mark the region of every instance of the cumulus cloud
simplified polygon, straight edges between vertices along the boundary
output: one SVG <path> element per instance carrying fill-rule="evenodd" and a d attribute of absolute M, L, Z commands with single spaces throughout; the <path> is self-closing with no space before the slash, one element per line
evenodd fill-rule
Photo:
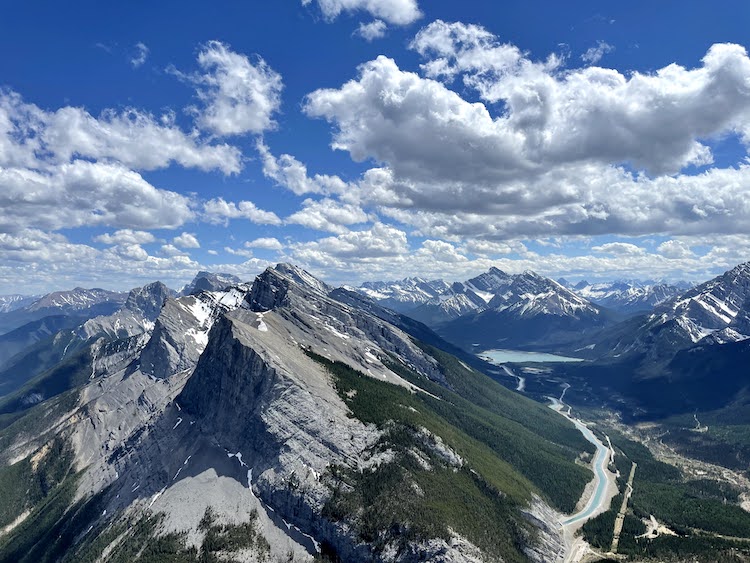
<path fill-rule="evenodd" d="M 186 252 L 178 248 L 172 244 L 163 244 L 160 249 L 161 254 L 168 256 L 174 256 L 187 255 Z"/>
<path fill-rule="evenodd" d="M 409 252 L 408 247 L 406 233 L 394 227 L 381 223 L 376 223 L 371 228 L 359 231 L 353 231 L 341 235 L 323 238 L 316 241 L 294 244 L 291 249 L 291 253 L 295 260 L 314 264 L 318 266 L 328 266 L 340 268 L 346 264 L 368 262 L 373 262 L 384 258 L 401 256 Z"/>
<path fill-rule="evenodd" d="M 247 219 L 254 223 L 260 224 L 281 225 L 282 221 L 275 213 L 260 209 L 253 203 L 249 201 L 241 201 L 238 203 L 228 202 L 220 197 L 204 202 L 202 218 L 210 223 L 217 224 L 228 224 L 229 219 Z"/>
<path fill-rule="evenodd" d="M 347 226 L 364 223 L 369 220 L 368 215 L 359 207 L 353 204 L 341 203 L 329 198 L 319 200 L 307 199 L 303 201 L 303 208 L 285 219 L 287 223 L 298 224 L 312 229 L 341 234 L 348 231 Z"/>
<path fill-rule="evenodd" d="M 598 240 L 594 246 L 603 247 L 603 251 L 588 253 L 574 252 L 565 244 L 551 252 L 533 252 L 517 241 L 508 241 L 513 249 L 490 258 L 485 254 L 472 252 L 464 245 L 459 245 L 440 240 L 428 239 L 416 246 L 398 244 L 381 256 L 368 254 L 352 256 L 350 245 L 341 253 L 342 237 L 329 237 L 313 242 L 294 245 L 287 257 L 332 283 L 356 284 L 368 280 L 401 279 L 405 272 L 430 279 L 466 280 L 494 266 L 510 273 L 518 273 L 528 269 L 554 278 L 564 276 L 571 279 L 610 280 L 620 278 L 706 280 L 746 260 L 750 252 L 750 237 L 728 236 L 713 239 L 713 244 L 702 252 L 677 258 L 668 258 L 653 248 L 653 240 L 649 237 L 634 239 L 623 246 Z M 683 237 L 681 241 L 690 240 L 690 244 L 704 241 L 694 237 Z"/>
<path fill-rule="evenodd" d="M 115 246 L 102 250 L 83 244 L 72 243 L 64 235 L 33 229 L 27 229 L 16 233 L 0 233 L 0 286 L 8 287 L 23 278 L 25 291 L 36 292 L 79 285 L 111 287 L 114 279 L 120 287 L 131 287 L 159 279 L 167 283 L 173 280 L 189 280 L 202 265 L 184 256 L 172 256 L 162 257 L 150 256 L 140 245 L 123 241 Z"/>
<path fill-rule="evenodd" d="M 387 30 L 387 25 L 381 20 L 375 20 L 368 23 L 361 22 L 355 33 L 364 39 L 369 42 L 384 37 Z"/>
<path fill-rule="evenodd" d="M 418 249 L 416 254 L 441 263 L 446 263 L 467 262 L 468 258 L 459 251 L 454 245 L 444 241 L 436 240 L 427 240 L 423 242 L 422 247 Z"/>
<path fill-rule="evenodd" d="M 678 240 L 669 240 L 660 244 L 657 248 L 657 252 L 669 259 L 680 259 L 693 257 L 694 255 L 689 245 L 682 241 Z"/>
<path fill-rule="evenodd" d="M 497 122 L 503 130 L 521 132 L 524 154 L 536 163 L 594 160 L 605 162 L 630 162 L 653 173 L 674 172 L 690 164 L 711 163 L 711 153 L 701 140 L 747 126 L 750 93 L 746 85 L 750 64 L 745 48 L 734 44 L 716 44 L 710 47 L 698 68 L 689 69 L 673 63 L 651 74 L 633 73 L 627 76 L 615 70 L 590 67 L 562 72 L 559 58 L 553 56 L 542 62 L 534 62 L 514 46 L 500 44 L 497 38 L 480 27 L 438 21 L 428 26 L 418 34 L 412 46 L 428 61 L 424 67 L 427 76 L 451 79 L 458 74 L 488 103 L 504 103 L 507 111 Z"/>
<path fill-rule="evenodd" d="M 366 12 L 376 18 L 395 25 L 407 25 L 417 20 L 422 16 L 416 0 L 315 0 L 325 18 L 332 20 L 339 16 L 342 12 L 350 13 L 359 12 Z M 302 4 L 306 6 L 311 4 L 313 0 L 302 0 Z"/>
<path fill-rule="evenodd" d="M 284 246 L 278 239 L 271 237 L 264 237 L 245 242 L 244 246 L 247 248 L 255 248 L 275 251 L 282 250 Z"/>
<path fill-rule="evenodd" d="M 0 168 L 0 230 L 15 231 L 28 227 L 34 227 L 52 230 L 85 226 L 105 226 L 137 229 L 176 228 L 193 217 L 189 199 L 175 192 L 157 189 L 143 179 L 141 175 L 120 165 L 78 160 L 57 166 L 48 171 L 38 171 L 22 168 Z"/>
<path fill-rule="evenodd" d="M 200 248 L 200 244 L 198 240 L 194 234 L 186 232 L 183 232 L 180 236 L 174 237 L 172 243 L 176 246 L 183 249 L 193 249 Z"/>
<path fill-rule="evenodd" d="M 224 251 L 230 255 L 234 255 L 241 256 L 247 258 L 253 258 L 253 252 L 248 249 L 234 249 L 230 247 L 224 247 Z"/>
<path fill-rule="evenodd" d="M 107 233 L 94 237 L 94 241 L 109 245 L 126 244 L 142 244 L 151 243 L 156 240 L 153 234 L 145 231 L 135 231 L 131 229 L 122 229 L 111 233 Z"/>
<path fill-rule="evenodd" d="M 239 263 L 199 263 L 172 245 L 163 245 L 158 256 L 151 255 L 138 244 L 123 243 L 103 250 L 87 245 L 70 242 L 63 234 L 46 232 L 36 229 L 27 229 L 17 233 L 0 233 L 0 291 L 18 291 L 19 280 L 23 280 L 24 293 L 38 293 L 81 285 L 85 287 L 102 287 L 120 289 L 133 287 L 159 280 L 174 288 L 182 287 L 200 270 L 218 271 L 231 273 L 249 280 L 272 263 L 266 260 L 254 258 L 244 259 Z"/>
<path fill-rule="evenodd" d="M 382 56 L 361 66 L 356 77 L 337 88 L 316 90 L 305 98 L 304 112 L 332 123 L 333 149 L 347 151 L 354 160 L 376 163 L 340 197 L 361 207 L 376 206 L 380 214 L 416 228 L 419 235 L 432 238 L 480 238 L 491 240 L 581 235 L 666 233 L 684 236 L 710 232 L 745 232 L 750 224 L 750 171 L 744 162 L 732 168 L 710 168 L 698 174 L 690 167 L 710 164 L 714 158 L 704 140 L 735 134 L 750 145 L 750 59 L 741 45 L 713 44 L 696 69 L 672 64 L 651 74 L 621 72 L 594 67 L 564 70 L 559 56 L 536 62 L 514 45 L 504 44 L 481 26 L 437 22 L 420 31 L 411 45 L 425 60 L 421 74 L 402 70 L 394 60 Z M 479 95 L 482 102 L 469 102 L 449 86 L 459 78 Z"/>
<path fill-rule="evenodd" d="M 217 41 L 209 41 L 198 54 L 198 63 L 204 74 L 190 75 L 186 77 L 198 86 L 198 95 L 203 105 L 197 111 L 197 122 L 200 127 L 221 136 L 238 135 L 250 133 L 259 134 L 275 128 L 276 124 L 273 117 L 281 106 L 282 77 L 269 66 L 260 56 L 251 61 L 247 56 L 233 51 L 224 43 Z"/>
<path fill-rule="evenodd" d="M 511 254 L 512 252 L 522 253 L 528 250 L 520 241 L 496 242 L 478 239 L 469 239 L 463 246 L 463 251 L 472 254 L 482 257 L 488 257 Z"/>
<path fill-rule="evenodd" d="M 645 253 L 644 249 L 634 244 L 621 242 L 610 242 L 612 243 L 607 243 L 597 246 L 592 247 L 592 251 L 607 254 L 618 256 L 631 255 L 641 255 Z"/>
<path fill-rule="evenodd" d="M 242 167 L 240 151 L 236 147 L 201 140 L 194 135 L 183 132 L 174 122 L 174 115 L 170 113 L 157 117 L 132 107 L 121 111 L 106 110 L 97 118 L 81 108 L 66 106 L 54 111 L 46 111 L 24 101 L 16 92 L 0 91 L 0 166 L 33 167 L 37 168 L 67 163 L 78 158 L 116 161 L 125 166 L 138 170 L 153 170 L 167 167 L 174 163 L 184 167 L 205 170 L 219 170 L 225 174 L 238 173 Z"/>
<path fill-rule="evenodd" d="M 698 140 L 746 127 L 750 101 L 750 90 L 744 86 L 750 67 L 746 51 L 737 45 L 714 45 L 706 56 L 702 69 L 688 70 L 671 64 L 653 76 L 635 74 L 629 79 L 613 70 L 590 67 L 565 74 L 563 79 L 543 71 L 536 65 L 521 65 L 516 73 L 493 75 L 491 90 L 480 92 L 487 101 L 503 101 L 507 110 L 502 116 L 493 116 L 486 105 L 468 102 L 439 82 L 400 69 L 393 60 L 382 56 L 361 66 L 359 77 L 337 89 L 318 90 L 309 95 L 304 109 L 312 117 L 322 117 L 335 125 L 334 148 L 348 151 L 356 161 L 370 159 L 388 164 L 397 174 L 413 180 L 441 180 L 494 182 L 527 177 L 560 165 L 597 162 L 611 164 L 627 162 L 656 174 L 677 172 L 685 166 L 711 163 L 711 151 Z"/>
<path fill-rule="evenodd" d="M 137 42 L 134 47 L 134 53 L 130 61 L 133 68 L 138 68 L 144 64 L 148 57 L 150 51 L 148 47 L 142 42 Z"/>
<path fill-rule="evenodd" d="M 600 40 L 596 45 L 589 48 L 581 57 L 584 62 L 590 64 L 596 64 L 607 54 L 614 50 L 614 46 Z"/>
<path fill-rule="evenodd" d="M 309 177 L 306 165 L 301 162 L 291 155 L 283 154 L 278 157 L 274 156 L 264 141 L 260 140 L 255 144 L 261 158 L 263 174 L 280 186 L 288 189 L 297 195 L 312 193 L 323 194 L 342 193 L 348 185 L 337 176 L 322 175 L 318 174 Z"/>

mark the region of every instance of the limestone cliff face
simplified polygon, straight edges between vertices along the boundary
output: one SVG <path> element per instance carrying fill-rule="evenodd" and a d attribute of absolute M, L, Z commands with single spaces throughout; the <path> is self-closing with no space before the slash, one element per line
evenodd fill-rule
<path fill-rule="evenodd" d="M 383 435 L 378 429 L 351 417 L 348 408 L 331 385 L 329 374 L 296 344 L 295 329 L 279 310 L 262 313 L 237 310 L 217 321 L 210 333 L 209 343 L 189 381 L 176 401 L 181 405 L 183 415 L 194 417 L 196 430 L 231 452 L 238 452 L 248 471 L 249 486 L 268 514 L 273 513 L 318 543 L 327 542 L 344 561 L 393 561 L 478 562 L 483 560 L 478 549 L 469 542 L 455 537 L 450 543 L 442 539 L 411 543 L 395 551 L 374 551 L 371 545 L 362 542 L 349 523 L 329 521 L 321 515 L 332 491 L 326 479 L 331 466 L 362 471 L 384 461 L 382 455 L 374 446 Z M 314 334 L 308 332 L 306 346 L 323 352 L 323 345 L 331 351 L 326 340 L 313 341 Z M 329 331 L 321 330 L 320 339 L 329 338 Z M 345 343 L 352 339 L 334 338 Z M 338 348 L 336 352 L 343 354 L 346 349 Z"/>
<path fill-rule="evenodd" d="M 241 302 L 241 296 L 235 296 L 236 290 L 229 290 L 225 292 L 205 293 L 177 298 L 168 298 L 154 324 L 152 335 L 140 358 L 140 370 L 157 378 L 164 378 L 181 371 L 194 368 L 208 342 L 208 332 L 217 318 L 222 314 L 238 306 Z"/>
<path fill-rule="evenodd" d="M 245 432 L 253 416 L 257 416 L 258 408 L 273 386 L 276 380 L 276 373 L 255 350 L 244 344 L 236 333 L 235 322 L 226 317 L 221 317 L 215 324 L 210 332 L 208 344 L 193 374 L 182 393 L 180 403 L 185 411 L 205 421 L 205 425 L 221 435 L 228 436 Z"/>

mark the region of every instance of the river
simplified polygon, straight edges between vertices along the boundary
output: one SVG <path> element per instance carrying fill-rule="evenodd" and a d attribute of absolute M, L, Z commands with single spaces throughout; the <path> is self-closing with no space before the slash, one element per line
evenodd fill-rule
<path fill-rule="evenodd" d="M 577 513 L 562 521 L 562 526 L 572 526 L 583 522 L 602 512 L 605 504 L 609 501 L 608 490 L 614 477 L 607 469 L 610 459 L 611 449 L 600 440 L 596 436 L 584 423 L 570 415 L 570 410 L 564 411 L 565 404 L 561 400 L 568 388 L 566 386 L 560 399 L 550 397 L 551 408 L 570 420 L 587 440 L 596 447 L 596 453 L 593 460 L 594 484 L 594 490 L 584 508 Z"/>

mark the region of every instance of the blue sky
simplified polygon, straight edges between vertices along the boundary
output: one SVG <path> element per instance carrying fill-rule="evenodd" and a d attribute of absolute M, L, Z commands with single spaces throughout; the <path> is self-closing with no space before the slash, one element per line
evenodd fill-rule
<path fill-rule="evenodd" d="M 657 278 L 703 279 L 750 258 L 750 172 L 745 163 L 750 132 L 749 4 L 724 1 L 720 10 L 701 2 L 570 3 L 389 0 L 284 0 L 275 2 L 78 2 L 45 6 L 26 2 L 5 6 L 0 31 L 0 193 L 0 293 L 31 293 L 82 285 L 125 289 L 157 278 L 178 287 L 200 269 L 228 271 L 248 278 L 273 262 L 290 260 L 333 282 L 350 283 L 415 275 L 461 280 L 495 265 L 512 272 L 529 269 L 570 279 Z"/>

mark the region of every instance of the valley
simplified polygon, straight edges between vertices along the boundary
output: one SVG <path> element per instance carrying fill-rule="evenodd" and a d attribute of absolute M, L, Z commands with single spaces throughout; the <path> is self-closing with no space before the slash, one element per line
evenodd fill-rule
<path fill-rule="evenodd" d="M 565 286 L 528 272 L 510 277 L 495 269 L 462 285 L 414 284 L 416 293 L 472 291 L 486 304 L 434 328 L 473 325 L 476 332 L 452 342 L 415 319 L 380 304 L 361 291 L 332 287 L 296 266 L 281 263 L 248 282 L 203 271 L 179 293 L 156 282 L 113 297 L 112 312 L 56 325 L 35 319 L 0 338 L 9 356 L 2 366 L 7 391 L 0 399 L 0 559 L 26 561 L 161 561 L 160 556 L 185 561 L 392 561 L 577 563 L 611 559 L 653 562 L 679 554 L 707 563 L 750 553 L 750 484 L 745 457 L 750 448 L 746 402 L 740 378 L 715 390 L 702 410 L 693 406 L 707 369 L 728 365 L 744 350 L 744 341 L 710 340 L 694 348 L 681 336 L 669 350 L 659 343 L 666 332 L 696 325 L 683 297 L 660 306 L 682 320 L 670 324 L 667 312 L 622 320 L 572 294 Z M 497 347 L 483 347 L 474 337 L 498 321 L 505 327 Z M 668 373 L 686 352 L 703 358 L 678 376 Z M 653 349 L 659 352 L 648 364 L 643 355 Z M 722 294 L 733 297 L 739 291 L 726 286 Z M 418 298 L 397 294 L 412 305 Z M 692 294 L 706 300 L 699 285 Z M 723 312 L 718 322 L 733 323 Z"/>

